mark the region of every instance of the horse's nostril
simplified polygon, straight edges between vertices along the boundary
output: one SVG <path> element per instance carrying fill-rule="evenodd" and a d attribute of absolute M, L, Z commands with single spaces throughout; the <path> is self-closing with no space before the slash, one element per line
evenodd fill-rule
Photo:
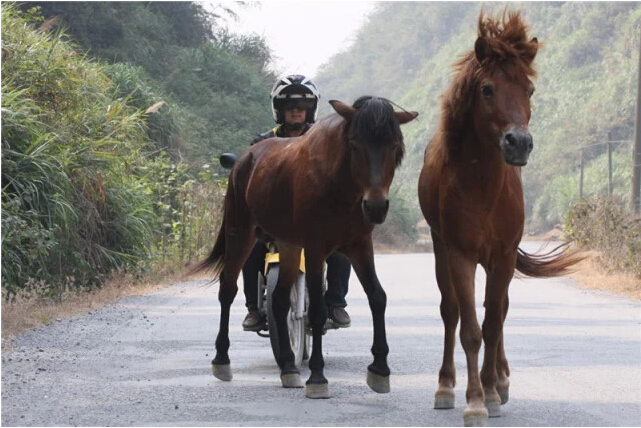
<path fill-rule="evenodd" d="M 383 223 L 386 217 L 389 207 L 389 200 L 381 198 L 375 198 L 369 200 L 363 199 L 362 204 L 362 210 L 365 217 L 366 222 L 372 224 L 379 224 Z"/>
<path fill-rule="evenodd" d="M 507 133 L 505 136 L 506 141 L 509 145 L 513 147 L 516 146 L 518 140 L 516 136 L 512 133 Z"/>
<path fill-rule="evenodd" d="M 389 199 L 381 200 L 366 200 L 364 199 L 362 203 L 364 211 L 369 213 L 380 212 L 386 212 L 389 208 Z"/>

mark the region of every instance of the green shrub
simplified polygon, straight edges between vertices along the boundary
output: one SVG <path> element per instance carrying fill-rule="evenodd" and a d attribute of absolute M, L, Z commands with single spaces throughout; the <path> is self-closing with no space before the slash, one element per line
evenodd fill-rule
<path fill-rule="evenodd" d="M 184 162 L 173 162 L 164 152 L 141 168 L 142 179 L 146 184 L 146 188 L 153 200 L 153 219 L 152 223 L 154 232 L 153 260 L 154 270 L 175 271 L 184 268 L 185 263 L 193 262 L 205 256 L 210 251 L 222 219 L 223 194 L 226 187 L 226 181 L 219 178 L 210 164 L 190 165 Z"/>
<path fill-rule="evenodd" d="M 149 254 L 151 232 L 148 224 L 151 216 L 151 194 L 144 189 L 134 171 L 142 159 L 141 153 L 148 145 L 143 114 L 114 95 L 114 88 L 100 66 L 77 53 L 61 31 L 51 33 L 35 31 L 27 22 L 35 13 L 22 14 L 9 2 L 2 6 L 2 283 L 8 297 L 30 281 L 46 282 L 52 295 L 64 284 L 80 287 L 97 286 L 112 270 L 133 267 Z"/>

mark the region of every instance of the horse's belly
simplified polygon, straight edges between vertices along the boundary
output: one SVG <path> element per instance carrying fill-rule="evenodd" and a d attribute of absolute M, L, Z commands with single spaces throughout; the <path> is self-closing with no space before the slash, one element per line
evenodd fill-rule
<path fill-rule="evenodd" d="M 257 225 L 266 233 L 274 238 L 288 243 L 292 245 L 302 245 L 303 239 L 303 232 L 294 217 L 290 201 L 286 200 L 281 195 L 275 195 L 271 198 L 267 194 L 267 198 L 257 201 L 250 208 Z"/>

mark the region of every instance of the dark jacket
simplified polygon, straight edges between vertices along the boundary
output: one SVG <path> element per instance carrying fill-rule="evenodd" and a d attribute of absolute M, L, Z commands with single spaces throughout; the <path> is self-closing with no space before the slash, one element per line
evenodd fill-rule
<path fill-rule="evenodd" d="M 256 136 L 251 143 L 251 146 L 259 142 L 269 138 L 276 137 L 286 138 L 284 127 L 282 125 L 278 125 L 267 132 L 261 133 Z M 312 124 L 307 123 L 303 129 L 302 135 L 310 128 Z"/>

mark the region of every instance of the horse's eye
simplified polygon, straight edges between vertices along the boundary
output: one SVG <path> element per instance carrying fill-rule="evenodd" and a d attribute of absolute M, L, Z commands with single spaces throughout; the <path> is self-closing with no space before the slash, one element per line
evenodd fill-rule
<path fill-rule="evenodd" d="M 535 88 L 532 87 L 529 92 L 528 95 L 528 96 L 530 99 L 535 91 Z"/>
<path fill-rule="evenodd" d="M 484 98 L 491 98 L 493 95 L 493 89 L 491 85 L 484 85 L 481 87 L 481 91 Z"/>
<path fill-rule="evenodd" d="M 356 152 L 358 151 L 358 147 L 354 143 L 350 143 L 350 147 L 352 152 Z"/>

